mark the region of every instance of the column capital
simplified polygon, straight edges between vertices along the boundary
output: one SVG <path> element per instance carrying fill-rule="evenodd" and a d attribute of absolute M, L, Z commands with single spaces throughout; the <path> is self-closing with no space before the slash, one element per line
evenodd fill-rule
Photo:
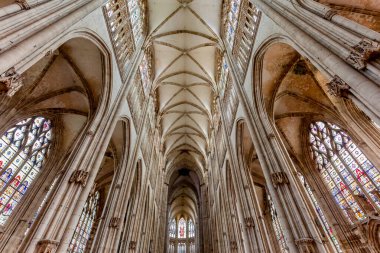
<path fill-rule="evenodd" d="M 87 171 L 81 170 L 75 170 L 72 174 L 69 180 L 69 183 L 73 183 L 80 184 L 83 186 L 81 187 L 85 187 L 88 179 L 89 173 Z"/>
<path fill-rule="evenodd" d="M 56 252 L 56 251 L 58 247 L 59 243 L 58 241 L 50 240 L 42 240 L 38 242 L 37 247 L 37 253 L 52 253 Z"/>
<path fill-rule="evenodd" d="M 27 10 L 31 8 L 27 1 L 25 0 L 16 0 L 16 4 L 18 4 L 23 10 Z"/>
<path fill-rule="evenodd" d="M 349 85 L 342 80 L 339 76 L 335 75 L 333 79 L 328 83 L 327 84 L 328 89 L 328 93 L 334 96 L 338 97 L 342 97 L 344 93 L 345 92 L 349 90 Z"/>
<path fill-rule="evenodd" d="M 331 9 L 324 14 L 324 18 L 328 20 L 332 20 L 332 19 L 337 13 L 337 11 Z"/>
<path fill-rule="evenodd" d="M 0 95 L 5 94 L 10 97 L 11 97 L 20 89 L 23 84 L 21 76 L 16 71 L 13 67 L 8 70 L 2 74 L 0 76 Z"/>
<path fill-rule="evenodd" d="M 275 172 L 271 174 L 272 183 L 276 186 L 283 184 L 289 184 L 289 182 L 287 174 L 285 172 L 281 171 L 282 172 Z"/>

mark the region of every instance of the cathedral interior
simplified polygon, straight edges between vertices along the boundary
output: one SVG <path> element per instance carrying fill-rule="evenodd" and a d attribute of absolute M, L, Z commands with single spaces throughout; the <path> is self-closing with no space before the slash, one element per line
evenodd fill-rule
<path fill-rule="evenodd" d="M 380 253 L 380 0 L 0 0 L 0 252 L 9 253 L 101 253 L 331 253 Z"/>

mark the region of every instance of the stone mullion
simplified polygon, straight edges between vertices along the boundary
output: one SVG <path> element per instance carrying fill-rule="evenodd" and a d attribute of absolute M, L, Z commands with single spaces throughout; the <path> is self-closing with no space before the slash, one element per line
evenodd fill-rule
<path fill-rule="evenodd" d="M 296 192 L 292 192 L 288 185 L 284 184 L 277 188 L 272 180 L 274 173 L 281 173 L 278 169 L 282 168 L 289 171 L 289 161 L 284 161 L 283 152 L 277 145 L 277 139 L 272 140 L 268 140 L 275 136 L 273 133 L 267 134 L 263 123 L 259 116 L 266 118 L 257 111 L 253 111 L 248 101 L 247 96 L 238 81 L 235 68 L 228 51 L 228 63 L 230 67 L 236 91 L 242 104 L 243 110 L 247 120 L 247 124 L 252 140 L 257 151 L 269 192 L 272 197 L 274 203 L 287 239 L 287 244 L 291 252 L 297 252 L 310 249 L 316 251 L 318 247 L 319 252 L 326 252 L 326 249 L 321 245 L 312 243 L 310 239 L 315 238 L 320 239 L 317 231 L 313 224 L 305 222 L 310 219 L 307 214 L 301 213 L 299 207 L 305 208 L 304 204 Z M 298 227 L 290 226 L 292 224 Z M 285 172 L 282 172 L 285 176 Z"/>
<path fill-rule="evenodd" d="M 225 141 L 226 147 L 231 159 L 231 169 L 233 177 L 232 177 L 240 193 L 236 195 L 239 196 L 241 208 L 243 213 L 245 228 L 247 239 L 250 245 L 251 251 L 265 251 L 264 238 L 259 239 L 255 236 L 259 234 L 259 230 L 257 222 L 257 219 L 253 218 L 255 215 L 256 208 L 252 201 L 250 198 L 249 191 L 237 186 L 241 186 L 245 187 L 247 185 L 246 180 L 242 174 L 242 170 L 238 160 L 235 152 L 233 151 L 231 141 L 227 129 L 225 117 L 224 113 L 221 113 L 221 118 L 223 133 L 223 137 Z M 217 105 L 220 112 L 222 107 L 220 99 L 218 97 L 217 101 Z M 234 79 L 232 83 L 237 83 Z M 238 168 L 240 169 L 233 169 Z"/>

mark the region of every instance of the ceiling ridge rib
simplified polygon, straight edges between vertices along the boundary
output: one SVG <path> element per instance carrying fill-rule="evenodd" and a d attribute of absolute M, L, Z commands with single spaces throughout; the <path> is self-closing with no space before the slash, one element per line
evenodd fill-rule
<path fill-rule="evenodd" d="M 166 24 L 170 18 L 174 16 L 177 12 L 183 8 L 183 7 L 181 4 L 180 6 L 165 18 L 150 34 L 150 36 L 152 35 L 159 30 L 162 26 Z"/>
<path fill-rule="evenodd" d="M 219 37 L 203 19 L 190 7 L 188 7 L 188 9 L 202 24 L 212 33 L 215 38 L 218 38 L 219 41 Z"/>

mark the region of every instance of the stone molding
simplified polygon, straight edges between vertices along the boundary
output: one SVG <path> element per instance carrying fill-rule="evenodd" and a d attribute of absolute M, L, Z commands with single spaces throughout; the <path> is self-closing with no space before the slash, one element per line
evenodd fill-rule
<path fill-rule="evenodd" d="M 272 183 L 276 186 L 284 184 L 289 184 L 289 182 L 288 177 L 286 173 L 281 171 L 282 172 L 275 172 L 271 174 Z"/>
<path fill-rule="evenodd" d="M 86 171 L 81 170 L 77 170 L 73 172 L 69 180 L 69 183 L 73 183 L 80 184 L 83 186 L 81 187 L 85 187 L 89 176 L 89 173 Z"/>
<path fill-rule="evenodd" d="M 27 1 L 25 0 L 16 0 L 16 4 L 18 4 L 23 10 L 27 10 L 31 8 Z"/>
<path fill-rule="evenodd" d="M 42 240 L 38 242 L 37 247 L 37 253 L 52 253 L 56 252 L 56 251 L 58 247 L 59 243 L 58 241 L 50 240 Z"/>
<path fill-rule="evenodd" d="M 306 245 L 310 245 L 314 243 L 314 239 L 310 238 L 301 238 L 296 240 L 295 239 L 295 244 L 298 246 Z"/>
<path fill-rule="evenodd" d="M 330 9 L 332 10 L 330 10 L 325 13 L 324 18 L 328 20 L 332 20 L 332 19 L 336 14 L 337 16 L 337 11 Z"/>

